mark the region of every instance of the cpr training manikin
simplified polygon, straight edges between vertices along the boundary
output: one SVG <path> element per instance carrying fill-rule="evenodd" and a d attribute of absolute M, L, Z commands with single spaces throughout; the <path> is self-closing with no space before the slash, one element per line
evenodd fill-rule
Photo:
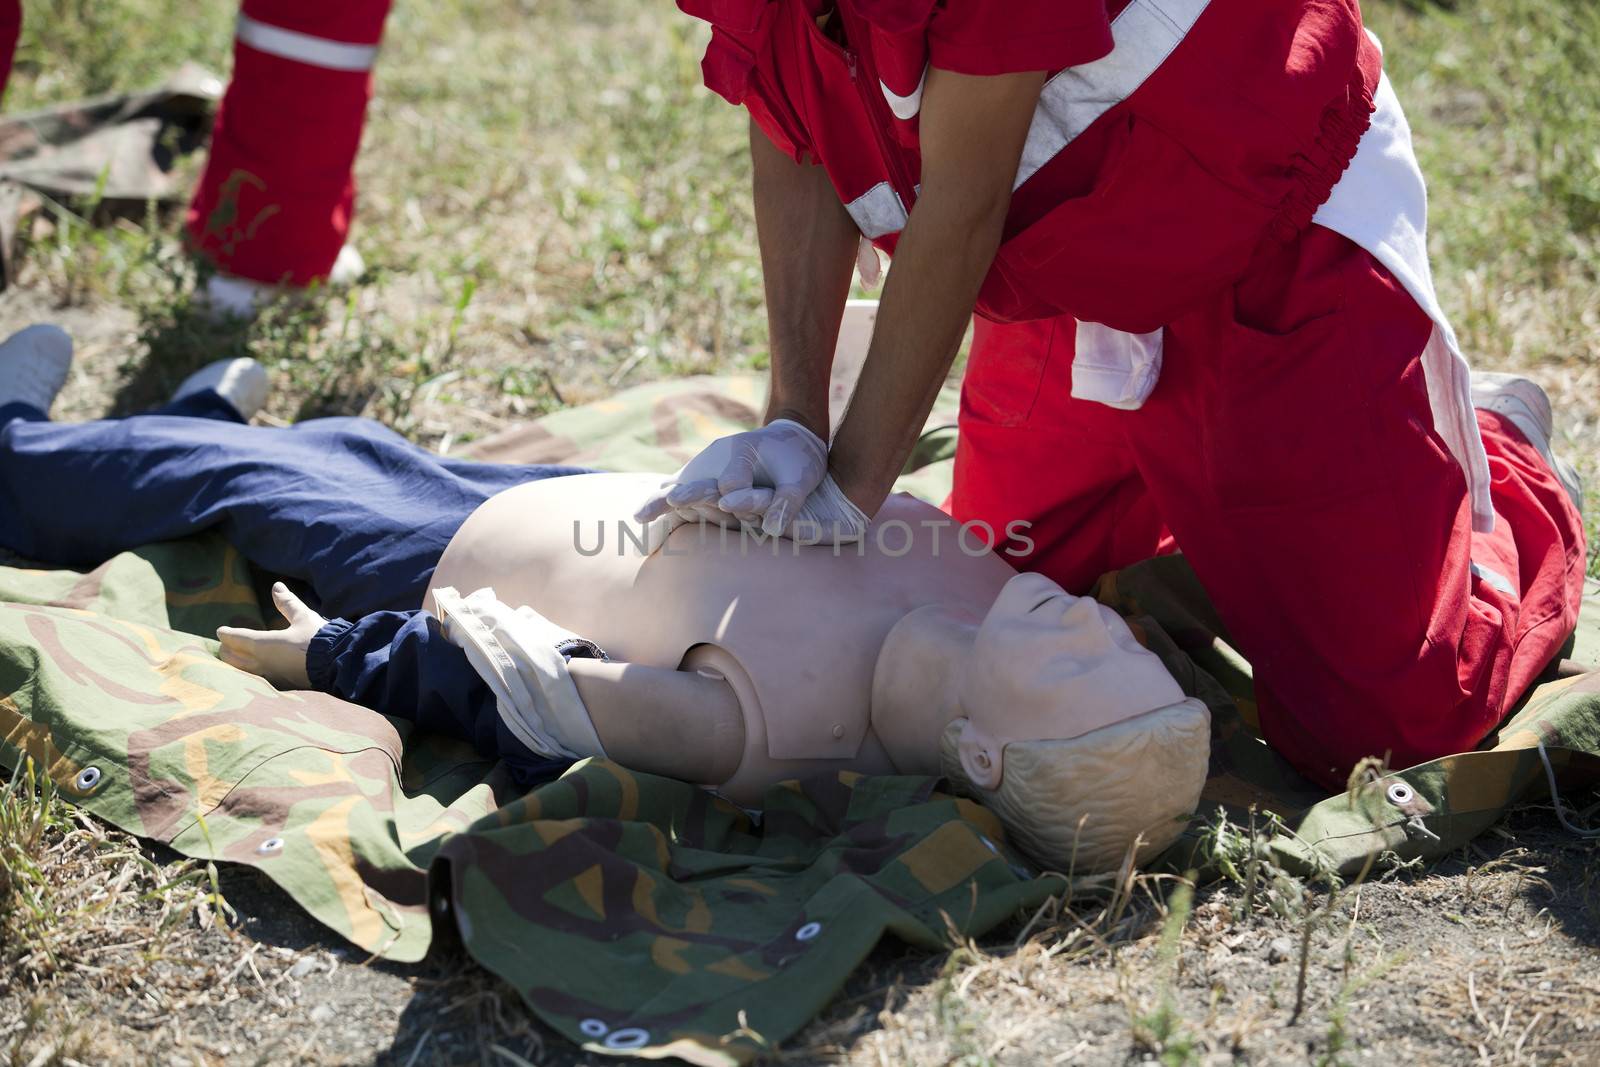
<path fill-rule="evenodd" d="M 454 537 L 438 565 L 426 603 L 496 692 L 501 716 L 534 747 L 573 757 L 605 756 L 628 766 L 703 782 L 739 803 L 756 804 L 767 787 L 786 779 L 847 768 L 867 773 L 943 774 L 997 812 L 1017 845 L 1045 868 L 1082 871 L 1115 867 L 1133 847 L 1142 860 L 1171 844 L 1197 805 L 1209 757 L 1209 714 L 1202 703 L 1186 698 L 1156 656 L 1138 644 L 1122 618 L 1091 599 L 1074 597 L 1040 574 L 1019 574 L 936 508 L 908 496 L 892 496 L 858 544 L 808 546 L 701 523 L 644 530 L 630 518 L 660 483 L 656 476 L 600 473 L 534 482 L 505 491 L 478 508 Z M 548 650 L 575 634 L 611 661 L 550 655 Z"/>
<path fill-rule="evenodd" d="M 272 592 L 287 629 L 218 629 L 221 659 L 287 688 L 314 688 L 437 732 L 454 734 L 505 760 L 512 779 L 529 786 L 588 756 L 708 786 L 750 807 L 775 783 L 819 773 L 942 775 L 996 811 L 1014 843 L 1042 867 L 1084 873 L 1150 857 L 1174 841 L 1197 805 L 1209 760 L 1209 717 L 1112 611 L 1036 573 L 1018 573 L 989 546 L 994 533 L 957 527 L 946 513 L 907 495 L 891 496 L 856 541 L 807 544 L 666 514 L 643 526 L 634 516 L 661 490 L 661 476 L 448 460 L 367 419 L 314 419 L 285 428 L 248 425 L 267 397 L 266 370 L 250 359 L 225 360 L 195 372 L 160 411 L 119 419 L 57 424 L 47 414 L 71 367 L 71 340 L 59 329 L 37 325 L 0 344 L 0 499 L 63 486 L 48 508 L 0 509 L 0 547 L 45 564 L 89 567 L 135 547 L 216 530 L 258 571 L 283 577 Z"/>

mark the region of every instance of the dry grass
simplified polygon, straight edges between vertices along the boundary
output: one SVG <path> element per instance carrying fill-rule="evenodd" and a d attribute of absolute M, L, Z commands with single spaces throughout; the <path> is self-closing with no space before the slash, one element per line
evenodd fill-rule
<path fill-rule="evenodd" d="M 518 997 L 445 945 L 426 968 L 387 968 L 327 937 L 306 919 L 286 926 L 279 911 L 295 906 L 251 871 L 220 872 L 213 864 L 178 858 L 68 806 L 30 764 L 0 792 L 0 1063 L 15 1067 L 148 1062 L 157 1049 L 172 1063 L 320 1064 L 362 1049 L 374 1055 L 393 1040 L 394 1011 L 386 1004 L 368 1004 L 375 984 L 392 1000 L 415 1003 L 432 1022 L 410 1045 L 412 1064 L 460 1063 L 458 1054 L 488 1055 L 495 1046 L 538 1052 L 544 1037 Z M 255 913 L 240 919 L 223 888 L 229 880 Z M 354 1011 L 334 1010 L 329 993 L 356 1001 Z"/>
<path fill-rule="evenodd" d="M 1089 880 L 978 944 L 951 935 L 949 952 L 936 957 L 883 945 L 819 1021 L 772 1054 L 775 1062 L 899 1065 L 1085 1063 L 1350 1063 L 1368 1048 L 1422 1063 L 1588 1063 L 1600 1049 L 1600 861 L 1594 847 L 1552 833 L 1549 808 L 1529 805 L 1482 841 L 1435 865 L 1380 863 L 1360 883 L 1304 882 L 1273 866 L 1259 832 L 1213 819 L 1209 829 L 1223 851 L 1222 878 L 1195 889 L 1191 877 L 1125 870 L 1114 878 Z M 0 1064 L 143 1063 L 156 1049 L 174 1063 L 578 1064 L 593 1061 L 540 1027 L 510 990 L 442 943 L 424 966 L 376 964 L 327 936 L 254 871 L 224 869 L 215 883 L 205 866 L 159 853 L 23 785 L 10 787 L 0 833 L 9 871 L 23 871 L 0 931 Z M 1593 821 L 1600 807 L 1592 797 L 1576 817 Z M 20 915 L 13 905 L 24 897 L 39 905 Z M 19 842 L 30 863 L 13 863 Z"/>
<path fill-rule="evenodd" d="M 262 947 L 236 938 L 238 962 L 211 950 L 198 959 L 192 952 L 196 932 L 225 929 L 230 910 L 219 889 L 216 866 L 191 860 L 158 862 L 142 842 L 66 805 L 29 760 L 0 795 L 0 962 L 0 1002 L 15 1009 L 16 1017 L 0 1023 L 0 1048 L 13 1064 L 95 1062 L 114 1055 L 118 1042 L 94 1011 L 108 997 L 121 995 L 129 1004 L 122 1024 L 142 1033 L 165 1028 L 199 1005 L 237 999 L 244 969 L 265 990 L 270 990 L 254 960 Z M 78 994 L 64 1001 L 58 994 L 64 984 Z"/>
<path fill-rule="evenodd" d="M 1594 951 L 1596 902 L 1557 882 L 1558 877 L 1594 878 L 1594 857 L 1534 831 L 1538 844 L 1452 858 L 1431 871 L 1400 871 L 1333 893 L 1312 889 L 1284 915 L 1265 905 L 1244 909 L 1245 887 L 1231 881 L 1198 890 L 1190 908 L 1187 885 L 1140 876 L 1123 894 L 1133 902 L 1113 924 L 1115 908 L 1071 907 L 1021 939 L 958 947 L 941 965 L 902 960 L 882 964 L 872 988 L 841 1004 L 802 1036 L 789 1058 L 795 1062 L 837 1061 L 854 1064 L 1123 1063 L 1203 1064 L 1239 1062 L 1330 1064 L 1354 1062 L 1370 1053 L 1422 1063 L 1590 1063 L 1600 1052 L 1600 963 Z"/>
<path fill-rule="evenodd" d="M 433 447 L 452 446 L 521 418 L 653 377 L 758 365 L 764 360 L 764 334 L 742 121 L 701 87 L 697 63 L 705 31 L 661 2 L 642 12 L 629 0 L 401 4 L 391 17 L 358 172 L 362 190 L 354 238 L 370 267 L 352 294 L 319 294 L 302 308 L 283 310 L 252 326 L 212 327 L 190 306 L 197 273 L 178 248 L 173 219 L 123 226 L 108 234 L 81 225 L 88 205 L 62 205 L 35 229 L 21 289 L 48 295 L 49 313 L 79 307 L 122 312 L 107 329 L 83 322 L 92 357 L 58 409 L 65 418 L 133 408 L 152 402 L 201 362 L 235 353 L 254 354 L 278 372 L 272 414 L 285 420 L 329 413 L 374 415 Z M 230 14 L 219 5 L 194 18 L 172 0 L 126 0 L 107 9 L 73 0 L 44 0 L 25 26 L 23 74 L 6 102 L 22 107 L 105 87 L 107 68 L 74 61 L 103 51 L 105 37 L 124 31 L 130 10 L 182 25 L 188 54 L 225 70 Z M 123 86 L 151 79 L 152 54 L 171 62 L 186 51 L 164 42 L 137 64 L 112 53 L 105 62 L 124 67 Z M 21 320 L 0 310 L 0 326 Z"/>

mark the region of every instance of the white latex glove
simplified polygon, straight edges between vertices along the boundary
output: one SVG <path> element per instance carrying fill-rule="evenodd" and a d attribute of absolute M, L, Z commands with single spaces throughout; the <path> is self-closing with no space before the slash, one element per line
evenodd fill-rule
<path fill-rule="evenodd" d="M 645 523 L 673 512 L 683 521 L 739 525 L 772 536 L 788 537 L 802 543 L 848 543 L 860 540 L 869 518 L 845 496 L 827 472 L 828 452 L 826 443 L 798 422 L 781 418 L 764 427 L 718 439 L 696 456 L 643 505 L 634 518 Z"/>
<path fill-rule="evenodd" d="M 306 654 L 311 641 L 326 623 L 325 619 L 294 595 L 281 581 L 272 586 L 273 602 L 289 624 L 288 629 L 256 630 L 220 626 L 216 635 L 222 646 L 219 657 L 227 664 L 262 677 L 280 689 L 310 689 L 310 683 L 306 666 Z"/>

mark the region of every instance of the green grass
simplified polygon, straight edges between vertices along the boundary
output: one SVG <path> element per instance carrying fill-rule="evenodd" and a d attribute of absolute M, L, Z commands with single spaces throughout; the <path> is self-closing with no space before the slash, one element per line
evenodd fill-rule
<path fill-rule="evenodd" d="M 1461 0 L 1447 8 L 1368 3 L 1366 16 L 1386 45 L 1385 64 L 1409 113 L 1420 159 L 1430 184 L 1431 244 L 1441 298 L 1476 364 L 1525 369 L 1549 389 L 1559 408 L 1565 449 L 1593 479 L 1600 454 L 1600 63 L 1600 4 L 1551 0 Z"/>
<path fill-rule="evenodd" d="M 216 67 L 230 48 L 235 9 L 228 4 L 194 3 L 181 0 L 114 0 L 23 0 L 24 28 L 16 53 L 13 73 L 4 101 L 8 113 L 104 93 L 144 87 L 159 82 L 184 61 L 194 59 Z"/>
<path fill-rule="evenodd" d="M 1421 163 L 1430 183 L 1431 245 L 1440 296 L 1475 364 L 1525 369 L 1544 385 L 1557 403 L 1563 450 L 1572 457 L 1591 488 L 1587 512 L 1591 576 L 1600 577 L 1600 504 L 1595 500 L 1600 468 L 1600 63 L 1600 4 L 1523 0 L 1463 0 L 1449 6 L 1368 3 L 1367 19 L 1386 43 L 1385 65 L 1409 111 Z"/>
<path fill-rule="evenodd" d="M 1131 1024 L 1135 1046 L 1158 1058 L 1163 1067 L 1181 1067 L 1198 1061 L 1199 1050 L 1195 1041 L 1185 1030 L 1181 1013 L 1174 998 L 1173 989 L 1178 982 L 1180 957 L 1185 929 L 1193 911 L 1194 871 L 1176 885 L 1166 900 L 1167 913 L 1162 923 L 1156 951 L 1159 986 L 1156 1005 L 1147 1009 L 1134 1012 Z"/>
<path fill-rule="evenodd" d="M 765 356 L 760 281 L 751 220 L 743 118 L 700 86 L 698 65 L 705 29 L 664 2 L 642 8 L 630 0 L 553 0 L 537 3 L 399 3 L 390 18 L 357 176 L 361 189 L 354 238 L 371 268 L 353 298 L 328 293 L 252 327 L 219 330 L 204 323 L 187 301 L 197 276 L 178 248 L 173 217 L 94 233 L 62 208 L 34 233 L 23 283 L 69 305 L 130 307 L 141 320 L 135 345 L 108 392 L 126 408 L 151 401 L 197 363 L 231 353 L 252 353 L 279 371 L 273 414 L 284 420 L 332 412 L 370 414 L 429 444 L 461 440 L 506 422 L 649 378 L 759 365 Z M 102 4 L 50 2 L 30 6 L 9 108 L 73 99 L 87 92 L 149 84 L 187 55 L 224 72 L 230 59 L 226 4 L 189 18 L 157 0 Z M 181 27 L 173 36 L 144 32 L 169 21 Z"/>
<path fill-rule="evenodd" d="M 129 835 L 104 830 L 63 799 L 53 781 L 25 756 L 22 768 L 0 784 L 0 975 L 16 969 L 40 979 L 69 965 L 82 942 L 100 939 L 108 916 L 127 900 L 163 905 L 155 933 L 163 935 L 198 908 L 230 919 L 233 913 L 220 888 L 216 864 L 187 859 L 164 869 L 146 857 Z M 109 891 L 97 886 L 95 876 L 117 874 Z M 199 822 L 202 833 L 207 833 L 202 815 Z"/>
<path fill-rule="evenodd" d="M 0 786 L 0 943 L 16 947 L 38 942 L 51 923 L 53 911 L 46 857 L 49 844 L 72 830 L 70 817 L 49 776 L 38 771 L 30 758 L 22 770 Z M 9 952 L 0 954 L 0 963 L 10 964 Z"/>

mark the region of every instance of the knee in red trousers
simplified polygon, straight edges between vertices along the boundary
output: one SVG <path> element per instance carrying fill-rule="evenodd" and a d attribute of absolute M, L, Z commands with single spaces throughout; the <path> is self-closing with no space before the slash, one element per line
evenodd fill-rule
<path fill-rule="evenodd" d="M 233 77 L 217 114 L 209 159 L 186 219 L 190 245 L 227 273 L 268 283 L 307 284 L 328 274 L 347 236 L 356 199 L 353 171 L 371 88 L 371 71 L 390 0 L 359 0 L 337 4 L 313 4 L 300 0 L 245 0 L 239 24 Z"/>
<path fill-rule="evenodd" d="M 1126 565 L 1153 553 L 1164 523 L 1209 592 L 1232 640 L 1254 667 L 1260 721 L 1267 740 L 1308 776 L 1334 788 L 1363 756 L 1406 765 L 1477 746 L 1558 650 L 1575 623 L 1585 554 L 1582 520 L 1539 454 L 1496 416 L 1480 417 L 1494 473 L 1495 534 L 1472 533 L 1464 477 L 1435 432 L 1419 357 L 1432 325 L 1398 283 L 1366 253 L 1335 233 L 1313 227 L 1280 251 L 1264 256 L 1241 283 L 1167 329 L 1162 380 L 1140 411 L 1099 410 L 1069 398 L 1071 326 L 990 327 L 979 333 L 964 390 L 963 433 L 951 506 L 956 519 L 1033 518 L 1037 547 L 1028 564 L 1081 593 L 1093 572 Z"/>

